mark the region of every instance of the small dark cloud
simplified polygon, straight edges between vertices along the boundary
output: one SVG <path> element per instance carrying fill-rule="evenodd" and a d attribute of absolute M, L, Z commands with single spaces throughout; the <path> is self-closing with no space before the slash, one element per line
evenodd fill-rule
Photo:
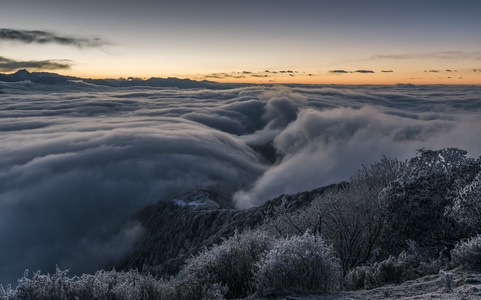
<path fill-rule="evenodd" d="M 428 73 L 426 72 L 433 73 L 438 73 L 441 71 L 437 70 L 431 69 L 433 70 L 424 70 L 424 72 L 425 72 Z"/>
<path fill-rule="evenodd" d="M 289 74 L 298 73 L 298 71 L 288 70 L 281 70 L 277 72 L 279 73 L 286 74 L 286 73 Z"/>
<path fill-rule="evenodd" d="M 233 78 L 237 79 L 246 78 L 246 76 L 244 75 L 238 75 L 244 73 L 213 73 L 205 76 L 204 77 L 204 78 L 221 79 L 229 78 Z"/>
<path fill-rule="evenodd" d="M 452 70 L 448 69 L 446 69 L 446 72 L 454 72 Z"/>
<path fill-rule="evenodd" d="M 242 71 L 242 74 L 252 74 L 252 72 L 248 71 Z"/>
<path fill-rule="evenodd" d="M 370 73 L 375 73 L 374 71 L 370 70 L 360 70 L 350 71 L 339 69 L 335 69 L 337 70 L 329 70 L 329 73 L 343 74 L 350 73 L 365 73 L 363 74 Z"/>
<path fill-rule="evenodd" d="M 79 48 L 88 48 L 99 47 L 104 46 L 110 44 L 109 43 L 99 38 L 93 37 L 79 37 L 60 35 L 52 32 L 46 31 L 39 31 L 35 30 L 31 31 L 27 30 L 18 30 L 14 29 L 0 28 L 0 41 L 8 41 L 19 42 L 29 44 L 56 44 L 68 46 L 73 46 Z"/>
<path fill-rule="evenodd" d="M 382 73 L 393 73 L 393 70 L 381 70 Z"/>
<path fill-rule="evenodd" d="M 253 74 L 250 76 L 254 77 L 263 78 L 272 77 L 266 74 Z"/>
<path fill-rule="evenodd" d="M 0 71 L 4 72 L 8 72 L 13 71 L 20 69 L 31 69 L 48 70 L 52 70 L 69 69 L 71 66 L 71 62 L 67 60 L 52 60 L 30 61 L 19 61 L 3 57 L 0 56 Z"/>
<path fill-rule="evenodd" d="M 354 73 L 376 73 L 374 71 L 370 70 L 358 70 L 354 71 Z"/>
<path fill-rule="evenodd" d="M 350 73 L 346 70 L 342 70 L 339 69 L 335 70 L 329 70 L 329 73 L 341 73 L 339 74 Z"/>

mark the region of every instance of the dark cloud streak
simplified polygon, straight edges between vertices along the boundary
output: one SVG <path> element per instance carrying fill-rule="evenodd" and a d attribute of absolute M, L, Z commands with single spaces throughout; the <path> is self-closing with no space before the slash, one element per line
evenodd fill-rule
<path fill-rule="evenodd" d="M 49 31 L 27 30 L 19 30 L 15 29 L 1 28 L 0 31 L 0 41 L 8 41 L 24 43 L 29 44 L 55 44 L 67 46 L 71 46 L 79 48 L 94 48 L 109 45 L 109 43 L 100 38 L 92 37 L 81 37 L 67 36 L 54 33 Z"/>
<path fill-rule="evenodd" d="M 0 56 L 0 71 L 4 72 L 8 72 L 20 69 L 37 69 L 50 70 L 71 69 L 71 62 L 68 60 L 46 60 L 34 61 L 36 60 L 30 61 L 19 61 L 3 57 Z"/>
<path fill-rule="evenodd" d="M 370 70 L 358 70 L 354 71 L 354 73 L 358 73 L 367 74 L 375 73 L 374 71 Z"/>
<path fill-rule="evenodd" d="M 329 73 L 334 74 L 343 74 L 354 73 L 369 74 L 376 73 L 372 70 L 366 70 L 362 69 L 353 71 L 350 71 L 339 69 L 335 70 L 329 70 Z"/>

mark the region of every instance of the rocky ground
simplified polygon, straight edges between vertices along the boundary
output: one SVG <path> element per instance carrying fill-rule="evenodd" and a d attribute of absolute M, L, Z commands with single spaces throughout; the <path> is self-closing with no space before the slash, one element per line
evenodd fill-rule
<path fill-rule="evenodd" d="M 397 285 L 388 285 L 370 290 L 352 291 L 332 293 L 328 293 L 320 295 L 296 296 L 291 296 L 276 298 L 280 300 L 331 300 L 335 299 L 346 300 L 406 299 L 454 299 L 458 300 L 463 299 L 481 299 L 481 272 L 472 270 L 455 269 L 446 272 L 442 271 L 438 274 L 424 277 L 413 280 Z"/>

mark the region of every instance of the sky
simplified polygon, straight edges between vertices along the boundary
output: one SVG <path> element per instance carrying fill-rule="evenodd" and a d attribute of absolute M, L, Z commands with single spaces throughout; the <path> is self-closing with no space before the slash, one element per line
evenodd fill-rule
<path fill-rule="evenodd" d="M 447 84 L 481 84 L 481 17 L 481 2 L 475 0 L 445 1 L 389 1 L 360 1 L 354 0 L 326 1 L 314 0 L 286 1 L 282 0 L 208 1 L 156 1 L 150 0 L 128 1 L 97 1 L 17 0 L 2 1 L 0 15 L 0 72 L 10 73 L 24 67 L 33 71 L 49 71 L 67 75 L 97 78 L 141 77 L 176 77 L 227 82 L 278 83 L 309 83 L 388 84 L 392 83 Z"/>

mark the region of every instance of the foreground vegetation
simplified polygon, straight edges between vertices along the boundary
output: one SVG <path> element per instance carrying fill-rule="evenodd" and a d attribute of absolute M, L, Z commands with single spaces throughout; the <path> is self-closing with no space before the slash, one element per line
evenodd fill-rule
<path fill-rule="evenodd" d="M 466 151 L 454 148 L 436 150 L 420 150 L 417 156 L 404 162 L 389 158 L 384 158 L 368 167 L 363 168 L 346 183 L 318 191 L 315 197 L 307 197 L 303 194 L 281 197 L 270 204 L 269 212 L 261 214 L 258 222 L 241 221 L 250 226 L 223 231 L 227 237 L 218 240 L 205 238 L 202 250 L 178 253 L 176 259 L 188 257 L 180 271 L 171 276 L 154 269 L 115 271 L 99 271 L 95 274 L 69 277 L 67 271 L 57 270 L 55 274 L 26 273 L 15 288 L 0 288 L 0 299 L 144 299 L 212 299 L 239 298 L 251 296 L 273 296 L 294 293 L 317 293 L 326 291 L 368 289 L 391 283 L 398 283 L 457 267 L 481 269 L 481 160 L 467 157 Z M 148 249 L 157 249 L 150 241 Z M 193 240 L 187 248 L 193 249 Z M 182 244 L 187 240 L 176 240 Z M 191 208 L 177 208 L 184 211 Z M 231 217 L 232 212 L 224 212 Z"/>

